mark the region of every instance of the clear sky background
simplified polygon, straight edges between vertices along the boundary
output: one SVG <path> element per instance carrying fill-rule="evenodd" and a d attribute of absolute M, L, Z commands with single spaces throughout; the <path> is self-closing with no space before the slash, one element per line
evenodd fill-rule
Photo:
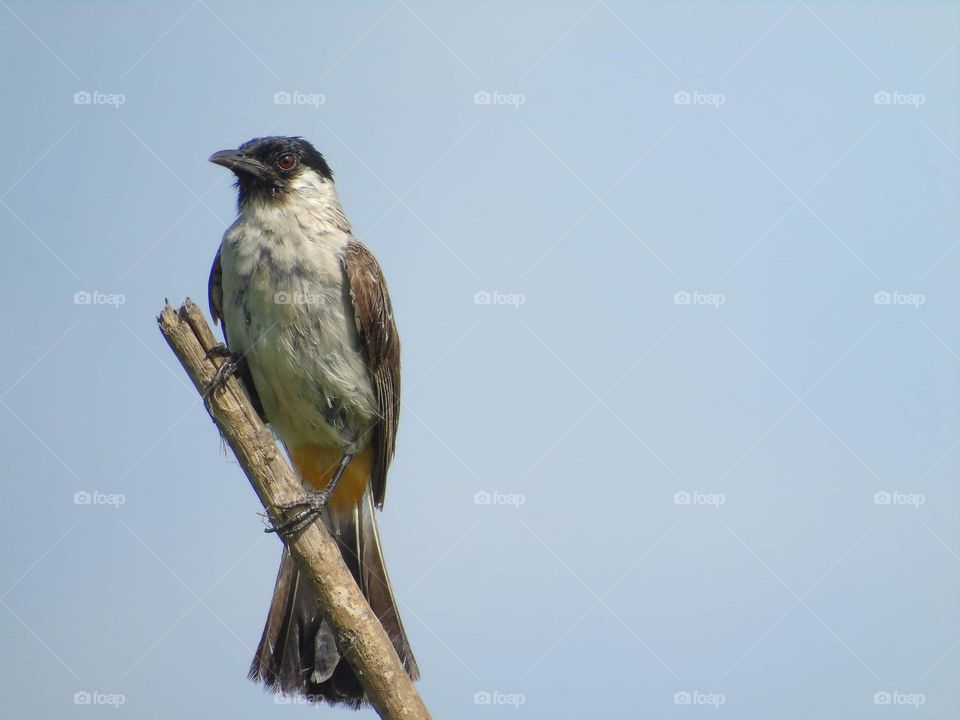
<path fill-rule="evenodd" d="M 303 134 L 326 153 L 357 235 L 375 251 L 387 274 L 403 341 L 404 409 L 381 528 L 391 573 L 423 675 L 420 688 L 435 717 L 945 718 L 960 715 L 960 535 L 958 525 L 960 190 L 960 9 L 948 2 L 421 2 L 3 2 L 0 6 L 3 159 L 0 163 L 0 290 L 6 339 L 0 365 L 0 435 L 3 445 L 0 604 L 4 717 L 349 717 L 346 711 L 281 705 L 244 678 L 271 596 L 281 546 L 263 531 L 256 499 L 155 327 L 164 298 L 204 300 L 209 265 L 236 206 L 229 173 L 206 162 L 209 153 L 263 134 Z"/>

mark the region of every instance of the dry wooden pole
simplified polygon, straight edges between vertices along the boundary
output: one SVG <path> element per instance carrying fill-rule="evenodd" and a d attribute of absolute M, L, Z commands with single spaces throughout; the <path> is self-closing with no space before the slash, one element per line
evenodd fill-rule
<path fill-rule="evenodd" d="M 343 561 L 337 545 L 321 522 L 313 522 L 284 541 L 305 576 L 313 585 L 336 634 L 338 645 L 360 681 L 369 700 L 381 718 L 392 720 L 425 720 L 431 716 L 404 669 L 389 638 L 365 599 Z M 208 411 L 235 454 L 270 518 L 276 523 L 283 519 L 276 506 L 303 497 L 302 486 L 236 378 L 230 378 L 222 389 L 212 393 L 206 404 Z M 158 319 L 160 330 L 197 389 L 201 394 L 211 381 L 222 359 L 208 360 L 207 353 L 217 342 L 201 311 L 190 299 L 177 311 L 167 303 Z"/>

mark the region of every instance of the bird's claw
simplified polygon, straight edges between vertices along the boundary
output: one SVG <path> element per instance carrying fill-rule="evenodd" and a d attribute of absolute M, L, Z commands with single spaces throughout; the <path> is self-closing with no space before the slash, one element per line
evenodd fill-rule
<path fill-rule="evenodd" d="M 206 357 L 209 359 L 213 357 L 224 357 L 226 359 L 218 368 L 213 378 L 204 390 L 204 398 L 207 399 L 216 390 L 224 385 L 230 378 L 236 374 L 239 369 L 239 364 L 241 357 L 231 351 L 224 345 L 219 343 L 210 348 L 206 353 Z"/>
<path fill-rule="evenodd" d="M 303 508 L 300 512 L 283 522 L 265 529 L 267 533 L 275 532 L 281 535 L 287 536 L 299 531 L 317 517 L 327 505 L 331 493 L 326 489 L 309 493 L 300 499 L 289 503 L 278 504 L 276 508 L 284 512 L 295 508 Z"/>

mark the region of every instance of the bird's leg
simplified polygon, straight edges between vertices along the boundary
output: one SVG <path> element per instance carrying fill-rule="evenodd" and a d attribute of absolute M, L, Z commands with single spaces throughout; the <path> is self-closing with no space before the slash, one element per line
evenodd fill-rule
<path fill-rule="evenodd" d="M 310 522 L 323 510 L 354 456 L 352 452 L 345 452 L 341 457 L 339 465 L 328 483 L 323 489 L 306 494 L 303 498 L 289 503 L 279 504 L 275 507 L 282 511 L 302 507 L 303 509 L 294 516 L 277 525 L 266 529 L 265 532 L 277 532 L 278 534 L 289 535 L 298 531 L 304 527 Z"/>
<path fill-rule="evenodd" d="M 225 358 L 225 361 L 219 367 L 212 380 L 204 390 L 203 394 L 205 399 L 213 392 L 224 385 L 228 379 L 237 373 L 241 359 L 241 356 L 229 350 L 227 346 L 221 343 L 217 343 L 210 348 L 206 353 L 206 357 L 209 359 L 216 357 Z"/>

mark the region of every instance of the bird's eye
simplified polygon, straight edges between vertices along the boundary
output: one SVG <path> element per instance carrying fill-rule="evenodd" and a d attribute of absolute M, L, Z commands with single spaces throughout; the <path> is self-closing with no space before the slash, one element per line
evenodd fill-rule
<path fill-rule="evenodd" d="M 276 162 L 277 166 L 282 170 L 290 170 L 294 168 L 297 162 L 297 159 L 295 155 L 291 153 L 286 153 L 279 157 Z"/>

